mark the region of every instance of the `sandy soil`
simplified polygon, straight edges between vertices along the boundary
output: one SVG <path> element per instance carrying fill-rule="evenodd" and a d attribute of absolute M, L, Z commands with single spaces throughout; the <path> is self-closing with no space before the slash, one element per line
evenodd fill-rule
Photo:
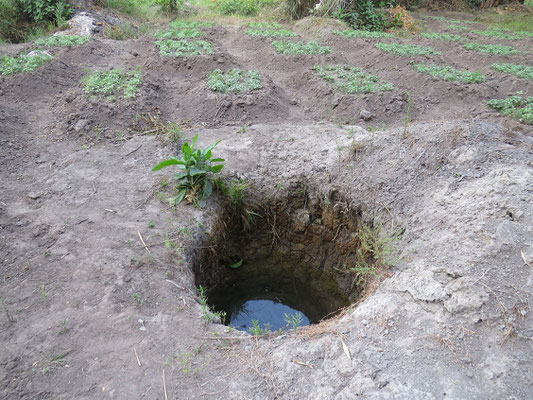
<path fill-rule="evenodd" d="M 446 83 L 415 73 L 408 64 L 410 59 L 383 53 L 374 47 L 376 40 L 340 38 L 323 29 L 319 35 L 297 31 L 305 41 L 314 38 L 333 47 L 331 55 L 290 57 L 276 54 L 267 39 L 247 37 L 243 27 L 217 26 L 206 30 L 217 49 L 213 56 L 161 59 L 150 37 L 118 42 L 97 37 L 83 46 L 52 50 L 55 59 L 32 73 L 0 77 L 0 308 L 0 368 L 1 398 L 157 399 L 299 399 L 467 399 L 506 398 L 527 399 L 532 388 L 533 326 L 530 308 L 533 279 L 533 128 L 499 115 L 485 105 L 487 99 L 504 97 L 519 91 L 533 96 L 533 84 L 488 69 L 494 61 L 532 65 L 532 55 L 498 56 L 467 52 L 459 45 L 417 38 L 383 40 L 432 46 L 443 55 L 419 58 L 482 71 L 488 78 L 484 84 Z M 366 221 L 378 218 L 406 229 L 398 248 L 402 259 L 370 297 L 334 320 L 279 336 L 256 339 L 221 325 L 203 323 L 192 270 L 195 255 L 213 228 L 221 198 L 214 194 L 205 210 L 183 204 L 173 210 L 157 197 L 163 180 L 172 178 L 170 171 L 151 173 L 151 167 L 176 151 L 176 145 L 142 133 L 150 128 L 143 118 L 150 114 L 183 126 L 183 141 L 199 133 L 201 146 L 223 139 L 215 154 L 227 159 L 224 175 L 244 177 L 253 183 L 252 197 L 285 199 L 304 180 L 314 197 L 335 199 L 334 193 L 343 193 Z M 131 68 L 142 67 L 143 84 L 136 99 L 108 103 L 84 96 L 80 80 L 86 69 Z M 369 70 L 397 86 L 393 92 L 352 96 L 336 93 L 310 69 L 317 63 L 346 63 Z M 205 85 L 206 74 L 216 68 L 227 69 L 234 67 L 260 70 L 263 89 L 242 95 L 213 94 Z M 169 237 L 185 249 L 182 253 L 165 249 L 164 239 Z M 532 50 L 533 38 L 509 43 L 520 50 Z M 1 46 L 0 53 L 15 54 L 31 45 Z M 482 43 L 508 43 L 467 33 L 468 37 Z M 430 30 L 445 31 L 442 22 L 427 20 Z M 359 119 L 363 109 L 373 114 L 370 122 Z"/>

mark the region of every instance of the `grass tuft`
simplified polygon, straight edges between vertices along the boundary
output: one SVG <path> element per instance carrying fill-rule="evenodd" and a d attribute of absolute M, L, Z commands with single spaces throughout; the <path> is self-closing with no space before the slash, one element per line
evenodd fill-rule
<path fill-rule="evenodd" d="M 339 91 L 351 94 L 358 93 L 371 93 L 385 91 L 390 91 L 394 89 L 394 85 L 388 82 L 384 82 L 377 76 L 370 74 L 359 68 L 346 65 L 315 65 L 313 69 L 317 72 L 320 77 L 332 84 Z"/>

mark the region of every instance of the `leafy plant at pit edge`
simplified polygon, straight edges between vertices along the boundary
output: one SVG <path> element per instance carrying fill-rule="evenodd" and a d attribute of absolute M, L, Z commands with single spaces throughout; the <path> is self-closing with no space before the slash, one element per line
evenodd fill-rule
<path fill-rule="evenodd" d="M 286 323 L 286 327 L 290 329 L 296 329 L 299 327 L 303 320 L 303 314 L 299 312 L 294 312 L 296 313 L 290 315 L 285 313 L 284 314 L 284 319 Z"/>
<path fill-rule="evenodd" d="M 202 309 L 203 314 L 202 317 L 207 323 L 213 323 L 218 319 L 221 323 L 225 324 L 226 312 L 217 312 L 211 311 L 208 301 L 205 288 L 200 285 L 198 290 L 200 302 Z"/>
<path fill-rule="evenodd" d="M 213 164 L 226 161 L 221 158 L 212 158 L 212 151 L 220 141 L 204 149 L 194 149 L 198 136 L 197 134 L 193 139 L 191 144 L 186 142 L 181 146 L 182 155 L 181 159 L 174 157 L 157 164 L 152 170 L 153 172 L 172 165 L 177 165 L 185 171 L 175 173 L 175 178 L 178 182 L 178 193 L 176 197 L 169 199 L 170 206 L 174 206 L 181 203 L 185 199 L 190 203 L 196 204 L 201 207 L 205 207 L 207 198 L 212 194 L 212 179 L 210 175 L 220 172 L 224 165 L 222 164 Z"/>
<path fill-rule="evenodd" d="M 252 326 L 248 328 L 248 332 L 252 335 L 257 337 L 270 332 L 270 328 L 268 324 L 265 324 L 265 328 L 264 329 L 262 328 L 257 320 L 252 320 Z"/>

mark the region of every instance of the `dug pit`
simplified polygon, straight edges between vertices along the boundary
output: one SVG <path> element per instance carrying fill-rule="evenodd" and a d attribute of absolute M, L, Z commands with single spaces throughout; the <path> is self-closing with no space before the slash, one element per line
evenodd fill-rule
<path fill-rule="evenodd" d="M 326 194 L 311 191 L 304 183 L 298 183 L 289 192 L 288 197 L 259 201 L 260 195 L 249 195 L 246 202 L 225 201 L 212 232 L 195 254 L 194 268 L 196 285 L 204 289 L 211 309 L 224 315 L 223 322 L 237 329 L 246 331 L 255 326 L 276 330 L 317 323 L 336 314 L 339 310 L 359 300 L 368 281 L 352 269 L 365 256 L 358 233 L 362 227 L 361 210 L 336 191 Z"/>

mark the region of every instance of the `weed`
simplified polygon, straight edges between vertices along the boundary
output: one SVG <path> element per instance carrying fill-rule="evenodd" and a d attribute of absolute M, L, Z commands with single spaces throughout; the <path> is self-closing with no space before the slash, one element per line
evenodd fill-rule
<path fill-rule="evenodd" d="M 270 37 L 293 37 L 297 36 L 295 33 L 288 29 L 262 29 L 258 28 L 256 29 L 250 29 L 246 30 L 246 34 L 251 36 Z"/>
<path fill-rule="evenodd" d="M 446 41 L 451 41 L 456 42 L 460 41 L 464 41 L 468 40 L 461 36 L 456 34 L 436 33 L 430 32 L 432 33 L 421 33 L 420 35 L 425 38 L 430 39 Z"/>
<path fill-rule="evenodd" d="M 59 328 L 60 328 L 59 332 L 60 336 L 61 334 L 65 334 L 69 332 L 70 331 L 70 327 L 68 327 L 68 323 L 67 319 L 63 319 L 60 324 Z"/>
<path fill-rule="evenodd" d="M 420 46 L 407 44 L 405 45 L 393 43 L 381 43 L 381 42 L 374 45 L 379 49 L 385 52 L 397 55 L 407 56 L 430 55 L 440 55 L 441 53 L 429 47 Z"/>
<path fill-rule="evenodd" d="M 136 293 L 132 294 L 132 299 L 136 302 L 137 306 L 142 306 L 144 304 L 144 300 L 141 295 L 140 293 Z"/>
<path fill-rule="evenodd" d="M 86 36 L 84 37 L 73 35 L 56 35 L 36 40 L 35 43 L 36 46 L 53 47 L 63 47 L 83 44 L 89 41 L 91 38 Z"/>
<path fill-rule="evenodd" d="M 250 183 L 245 180 L 233 179 L 228 183 L 223 182 L 225 181 L 219 180 L 216 181 L 217 186 L 231 201 L 235 205 L 240 204 L 246 196 L 246 192 L 250 185 Z"/>
<path fill-rule="evenodd" d="M 499 100 L 495 99 L 488 101 L 488 106 L 499 111 L 504 115 L 517 119 L 524 124 L 533 125 L 533 96 L 530 96 L 525 99 L 518 95 L 511 96 L 506 99 Z"/>
<path fill-rule="evenodd" d="M 477 71 L 473 72 L 467 71 L 462 71 L 454 68 L 450 66 L 441 66 L 433 64 L 424 64 L 420 63 L 418 64 L 412 64 L 413 68 L 418 72 L 423 73 L 442 80 L 449 81 L 460 81 L 468 83 L 481 83 L 485 81 L 486 77 Z"/>
<path fill-rule="evenodd" d="M 515 64 L 509 63 L 504 63 L 502 64 L 496 63 L 491 65 L 491 68 L 504 73 L 510 74 L 523 79 L 533 80 L 533 67 L 529 66 Z"/>
<path fill-rule="evenodd" d="M 464 48 L 468 50 L 485 53 L 491 54 L 506 55 L 519 54 L 519 51 L 510 46 L 501 45 L 497 44 L 493 45 L 494 44 L 482 44 L 474 42 L 470 42 L 463 45 Z"/>
<path fill-rule="evenodd" d="M 28 54 L 24 55 L 20 55 L 17 57 L 4 56 L 0 57 L 0 75 L 8 75 L 12 74 L 28 72 L 33 71 L 52 59 L 53 57 L 47 53 L 38 51 L 33 51 Z"/>
<path fill-rule="evenodd" d="M 188 374 L 191 370 L 191 355 L 192 354 L 181 351 L 180 352 L 176 354 L 176 359 L 183 373 Z"/>
<path fill-rule="evenodd" d="M 199 286 L 199 296 L 203 314 L 202 317 L 207 323 L 212 323 L 218 320 L 224 324 L 226 316 L 226 312 L 217 312 L 211 311 L 210 306 L 209 308 L 207 296 L 205 290 L 202 286 Z"/>
<path fill-rule="evenodd" d="M 385 38 L 390 38 L 395 36 L 387 32 L 373 31 L 369 31 L 353 29 L 351 30 L 343 30 L 345 31 L 333 30 L 332 32 L 333 34 L 349 38 L 366 38 L 370 39 Z"/>
<path fill-rule="evenodd" d="M 15 322 L 15 320 L 11 315 L 6 304 L 4 299 L 2 298 L 0 298 L 0 303 L 7 317 L 8 321 L 12 322 L 11 323 Z"/>
<path fill-rule="evenodd" d="M 171 29 L 163 31 L 158 31 L 154 33 L 154 37 L 161 39 L 176 39 L 197 38 L 205 35 L 205 32 L 195 28 L 186 28 L 184 29 Z"/>
<path fill-rule="evenodd" d="M 262 88 L 260 81 L 260 75 L 258 71 L 254 70 L 244 71 L 237 69 L 233 69 L 224 73 L 220 69 L 216 69 L 208 75 L 207 87 L 213 91 L 225 93 L 230 92 L 244 92 Z"/>
<path fill-rule="evenodd" d="M 148 228 L 154 228 L 155 226 L 155 222 L 151 220 L 150 220 L 147 225 Z"/>
<path fill-rule="evenodd" d="M 286 326 L 290 329 L 295 329 L 299 327 L 302 322 L 303 317 L 302 313 L 298 312 L 294 312 L 296 313 L 289 315 L 285 313 L 284 315 L 285 323 L 286 321 Z"/>
<path fill-rule="evenodd" d="M 270 332 L 270 328 L 268 324 L 264 324 L 264 329 L 262 328 L 257 320 L 252 320 L 252 327 L 248 327 L 248 332 L 252 335 L 257 337 Z"/>
<path fill-rule="evenodd" d="M 331 49 L 327 46 L 320 46 L 316 41 L 311 41 L 307 43 L 301 42 L 277 41 L 273 41 L 272 45 L 277 52 L 282 54 L 291 55 L 314 54 L 327 54 L 331 53 Z"/>
<path fill-rule="evenodd" d="M 191 41 L 185 40 L 160 40 L 155 42 L 159 49 L 160 54 L 163 56 L 197 56 L 203 54 L 213 54 L 214 50 L 214 45 L 206 41 L 200 40 Z"/>
<path fill-rule="evenodd" d="M 84 90 L 87 95 L 91 95 L 99 97 L 105 97 L 109 100 L 114 98 L 119 95 L 124 98 L 131 98 L 135 97 L 139 86 L 142 82 L 140 67 L 135 70 L 130 72 L 125 72 L 120 69 L 113 69 L 109 71 L 95 71 L 89 73 L 81 79 L 84 86 Z"/>
<path fill-rule="evenodd" d="M 198 21 L 180 20 L 176 19 L 170 23 L 170 26 L 175 29 L 185 29 L 196 28 L 207 27 L 211 27 L 215 24 L 213 22 L 203 21 Z"/>
<path fill-rule="evenodd" d="M 221 158 L 211 158 L 213 150 L 219 141 L 205 149 L 197 149 L 193 148 L 199 135 L 195 135 L 190 146 L 187 141 L 181 146 L 182 154 L 182 158 L 178 159 L 174 157 L 157 164 L 151 171 L 156 171 L 171 165 L 177 165 L 185 171 L 175 173 L 175 178 L 178 182 L 178 193 L 176 197 L 169 199 L 170 205 L 174 206 L 181 203 L 185 199 L 190 203 L 194 203 L 201 207 L 205 206 L 207 198 L 212 194 L 212 183 L 210 175 L 220 172 L 224 165 L 222 164 L 213 165 L 213 163 L 220 163 L 225 161 Z"/>
<path fill-rule="evenodd" d="M 371 93 L 383 91 L 390 91 L 394 89 L 394 86 L 390 83 L 381 81 L 380 78 L 374 75 L 370 74 L 359 68 L 346 65 L 315 65 L 313 69 L 317 72 L 319 76 L 335 86 L 336 89 L 346 93 Z"/>
<path fill-rule="evenodd" d="M 40 288 L 41 299 L 43 303 L 46 303 L 48 300 L 49 296 L 49 292 L 47 292 L 44 283 Z"/>
<path fill-rule="evenodd" d="M 120 40 L 135 39 L 141 36 L 142 31 L 134 27 L 129 23 L 125 23 L 107 27 L 104 29 L 104 34 L 106 38 L 114 40 Z"/>

